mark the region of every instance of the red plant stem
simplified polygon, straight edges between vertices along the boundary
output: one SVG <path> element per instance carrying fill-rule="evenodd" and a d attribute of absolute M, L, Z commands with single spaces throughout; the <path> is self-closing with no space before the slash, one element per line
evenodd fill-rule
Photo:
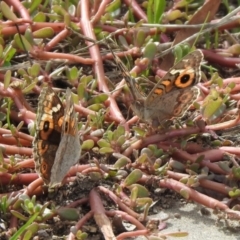
<path fill-rule="evenodd" d="M 28 103 L 27 104 L 25 97 L 24 99 L 21 92 L 20 94 L 20 91 L 12 89 L 13 88 L 7 88 L 6 90 L 3 83 L 0 83 L 0 95 L 6 97 L 10 97 L 15 103 L 19 110 L 24 110 L 26 109 L 25 106 L 29 106 Z M 25 119 L 26 122 L 29 120 Z"/>
<path fill-rule="evenodd" d="M 219 149 L 223 151 L 227 152 L 231 154 L 240 155 L 240 147 L 230 147 L 226 146 L 224 147 L 220 147 Z"/>
<path fill-rule="evenodd" d="M 123 153 L 123 155 L 127 156 L 128 157 L 132 154 L 133 150 L 139 149 L 144 145 L 142 144 L 143 140 L 141 139 L 139 140 L 138 140 L 130 145 Z"/>
<path fill-rule="evenodd" d="M 17 163 L 15 164 L 17 165 L 15 165 L 9 169 L 9 172 L 12 172 L 18 170 L 16 169 L 30 168 L 34 168 L 35 166 L 35 164 L 33 158 L 29 158 L 31 159 L 23 159 L 25 160 Z"/>
<path fill-rule="evenodd" d="M 192 146 L 194 147 L 195 144 L 194 143 L 189 145 L 189 148 L 187 147 L 184 148 L 184 151 L 188 152 L 186 153 L 191 153 L 192 158 L 196 158 L 195 159 L 202 155 L 204 155 L 205 156 L 203 157 L 211 162 L 217 162 L 222 160 L 227 151 L 225 151 L 221 148 L 217 149 L 209 149 L 203 150 L 205 149 L 199 148 L 202 146 L 198 146 L 198 148 L 194 149 L 190 149 L 191 145 Z M 157 145 L 160 147 L 158 148 L 168 150 L 170 146 L 175 148 L 175 147 L 180 149 L 182 145 L 175 143 L 164 142 Z M 235 151 L 238 152 L 238 150 Z M 234 148 L 235 150 L 235 147 Z"/>
<path fill-rule="evenodd" d="M 91 219 L 94 213 L 92 210 L 86 214 L 79 220 L 75 226 L 75 227 L 78 231 L 84 224 L 86 222 L 90 219 Z M 73 233 L 70 233 L 67 239 L 70 240 L 74 240 L 76 239 Z"/>
<path fill-rule="evenodd" d="M 20 146 L 31 146 L 31 142 L 21 139 L 15 139 L 17 138 L 10 136 L 12 137 L 8 136 L 4 137 L 0 135 L 0 142 L 1 144 L 12 145 L 16 145 L 18 144 Z"/>
<path fill-rule="evenodd" d="M 239 124 L 240 118 L 240 112 L 238 111 L 236 118 L 234 120 L 230 120 L 225 122 L 215 124 L 206 126 L 206 129 L 213 130 L 220 130 L 228 128 L 233 127 Z"/>
<path fill-rule="evenodd" d="M 9 229 L 7 235 L 9 232 L 9 236 L 13 236 L 12 235 L 11 229 L 14 228 L 16 229 L 18 225 L 18 218 L 16 216 L 12 215 L 10 221 Z"/>
<path fill-rule="evenodd" d="M 100 19 L 103 15 L 106 7 L 107 5 L 108 4 L 112 1 L 110 0 L 102 0 L 95 15 L 94 16 L 91 21 L 91 24 L 94 26 Z"/>
<path fill-rule="evenodd" d="M 44 49 L 45 51 L 49 51 L 56 46 L 56 45 L 67 37 L 69 33 L 69 30 L 65 28 L 66 29 L 64 29 L 54 37 L 46 44 Z"/>
<path fill-rule="evenodd" d="M 49 52 L 43 51 L 39 49 L 35 48 L 31 53 L 33 56 L 39 59 L 49 60 L 52 59 L 58 59 L 56 58 L 67 60 L 74 63 L 80 63 L 88 65 L 90 65 L 94 63 L 94 60 L 90 58 L 85 58 L 81 57 L 71 54 L 59 53 L 53 52 Z"/>
<path fill-rule="evenodd" d="M 15 132 L 14 135 L 14 137 L 25 139 L 27 141 L 31 142 L 33 141 L 33 137 L 27 134 L 20 132 Z M 12 132 L 9 130 L 2 128 L 0 128 L 0 135 L 5 135 L 3 134 L 8 135 L 12 135 Z"/>
<path fill-rule="evenodd" d="M 147 229 L 145 230 L 138 230 L 130 232 L 126 232 L 122 233 L 117 236 L 117 240 L 121 240 L 129 238 L 133 238 L 139 236 L 146 236 L 146 239 L 148 239 L 147 237 L 149 233 Z M 161 238 L 156 238 L 159 239 Z"/>
<path fill-rule="evenodd" d="M 191 154 L 204 152 L 210 150 L 210 147 L 206 147 L 201 144 L 200 144 L 193 142 L 187 142 L 185 146 L 184 145 L 184 150 Z M 163 141 L 165 142 L 160 145 L 164 145 L 178 148 L 182 148 L 182 147 L 181 143 L 177 142 L 167 141 Z"/>
<path fill-rule="evenodd" d="M 109 93 L 109 90 L 105 80 L 104 70 L 103 69 L 103 65 L 100 53 L 99 47 L 98 45 L 94 45 L 89 49 L 91 57 L 93 58 L 95 62 L 94 67 L 94 71 L 98 80 L 98 84 L 99 90 L 101 90 L 106 93 Z M 95 34 L 94 34 L 92 25 L 91 25 L 90 21 L 89 10 L 89 6 L 90 2 L 87 0 L 82 0 L 81 3 L 81 22 L 82 30 L 86 37 L 88 37 L 94 40 L 96 40 Z M 116 103 L 115 98 L 114 100 L 110 94 L 109 98 L 110 106 L 110 114 L 119 122 L 125 122 L 125 120 L 123 116 Z M 86 42 L 87 46 L 93 44 L 87 41 Z"/>
<path fill-rule="evenodd" d="M 172 189 L 175 191 L 177 191 L 179 193 L 184 190 L 185 191 L 187 192 L 189 197 L 188 198 L 205 206 L 211 208 L 217 208 L 222 210 L 226 210 L 229 209 L 227 205 L 219 201 L 200 193 L 188 187 L 182 183 L 179 182 L 173 179 L 164 179 L 159 181 L 159 186 L 162 187 Z"/>
<path fill-rule="evenodd" d="M 197 134 L 201 132 L 203 132 L 197 127 L 188 127 L 190 128 L 177 129 L 171 130 L 167 132 L 161 134 L 157 134 L 147 137 L 143 139 L 143 143 L 142 147 L 147 146 L 150 144 L 161 142 L 169 139 L 173 139 L 174 138 L 187 136 L 191 134 Z"/>
<path fill-rule="evenodd" d="M 23 147 L 9 146 L 11 145 L 0 144 L 1 147 L 4 148 L 4 153 L 6 154 L 13 155 L 17 154 L 22 155 L 26 155 L 31 156 L 32 154 L 32 149 Z"/>
<path fill-rule="evenodd" d="M 138 3 L 134 0 L 124 0 L 125 4 L 129 6 L 129 8 L 131 8 L 132 9 L 134 14 L 138 19 L 142 20 L 143 19 L 146 23 L 147 21 L 147 17 L 145 13 L 141 8 Z"/>
<path fill-rule="evenodd" d="M 138 229 L 143 230 L 147 228 L 135 218 L 127 213 L 119 210 L 115 210 L 113 211 L 106 211 L 106 213 L 108 216 L 112 216 L 113 217 L 117 215 L 119 215 L 125 220 L 130 222 L 135 225 Z"/>
<path fill-rule="evenodd" d="M 193 155 L 189 154 L 185 151 L 178 149 L 174 149 L 174 152 L 172 154 L 173 158 L 177 160 L 185 159 L 183 160 L 186 161 L 192 161 L 190 162 L 195 163 L 197 159 L 197 157 L 203 155 L 202 153 L 201 153 L 197 155 Z M 211 163 L 208 159 L 204 158 L 205 159 L 201 161 L 200 165 L 202 166 L 206 166 L 210 169 L 209 170 L 214 172 L 215 173 L 221 174 L 225 175 L 227 173 L 219 167 L 218 164 L 214 163 Z M 168 147 L 164 149 L 163 146 L 160 147 L 164 150 L 169 150 L 169 147 Z"/>
<path fill-rule="evenodd" d="M 31 25 L 32 29 L 33 32 L 40 29 L 47 27 L 51 27 L 54 31 L 56 33 L 61 31 L 65 28 L 65 24 L 63 23 L 54 23 L 42 22 L 40 23 L 34 23 Z M 18 32 L 15 26 L 4 26 L 1 30 L 2 35 L 6 37 L 9 36 L 13 35 L 17 33 L 19 33 Z M 28 27 L 27 25 L 23 25 L 18 27 L 20 32 L 20 33 L 24 33 Z M 14 22 L 13 24 L 15 24 Z"/>
<path fill-rule="evenodd" d="M 38 177 L 35 181 L 32 182 L 27 186 L 28 187 L 24 189 L 24 193 L 22 194 L 25 194 L 29 196 L 38 195 L 42 194 L 43 193 L 43 189 L 42 188 L 43 182 L 42 178 Z"/>
<path fill-rule="evenodd" d="M 99 7 L 102 1 L 100 0 L 95 0 L 93 3 L 93 5 L 91 13 L 94 15 L 98 12 Z"/>
<path fill-rule="evenodd" d="M 200 153 L 191 154 L 192 158 L 197 158 L 202 155 L 204 155 L 204 159 L 211 161 L 209 162 L 214 162 L 221 161 L 223 158 L 225 154 L 225 151 L 219 148 L 220 149 L 212 149 L 200 152 Z"/>
<path fill-rule="evenodd" d="M 211 181 L 212 180 L 204 179 L 199 179 L 199 182 L 202 187 L 210 189 L 228 196 L 229 191 L 232 189 L 224 184 Z M 182 173 L 175 172 L 167 170 L 167 176 L 176 180 L 180 180 L 182 178 L 190 177 L 190 175 Z"/>
<path fill-rule="evenodd" d="M 56 33 L 61 31 L 65 29 L 65 25 L 64 23 L 52 22 L 36 22 L 32 23 L 32 20 L 22 19 L 20 19 L 16 22 L 10 21 L 1 22 L 1 26 L 4 26 L 1 30 L 2 35 L 6 37 L 7 36 L 16 34 L 18 32 L 15 26 L 15 24 L 30 23 L 31 25 L 32 31 L 34 31 L 47 27 L 51 27 L 54 31 Z M 121 34 L 122 29 L 118 30 L 118 27 L 100 24 L 99 25 L 95 25 L 102 28 L 102 30 L 109 32 L 115 32 L 117 29 L 119 33 L 117 33 L 117 35 Z M 151 28 L 147 30 L 149 31 L 149 35 L 154 35 L 158 34 L 160 30 L 155 28 Z M 24 33 L 26 30 L 28 26 L 26 25 L 21 25 L 23 26 L 19 26 L 20 33 Z M 166 28 L 166 32 L 174 32 L 180 28 L 176 29 L 170 28 L 171 29 Z M 235 20 L 234 23 L 236 27 L 239 25 L 237 20 Z M 220 28 L 222 29 L 226 28 L 224 26 Z M 122 31 L 126 31 L 126 29 L 125 29 Z M 129 31 L 130 31 L 131 34 L 131 28 Z M 14 0 L 11 1 L 14 2 Z M 78 25 L 77 21 L 76 22 Z"/>
<path fill-rule="evenodd" d="M 70 208 L 75 208 L 79 206 L 84 204 L 88 204 L 89 200 L 89 199 L 90 198 L 86 197 L 84 198 L 83 198 L 76 200 L 75 201 L 70 203 L 65 206 L 65 207 Z"/>
<path fill-rule="evenodd" d="M 23 18 L 29 21 L 31 21 L 31 18 L 28 11 L 27 10 L 22 4 L 19 0 L 5 0 L 6 3 L 8 3 L 8 5 L 12 5 L 17 12 L 19 12 L 22 17 Z"/>
<path fill-rule="evenodd" d="M 234 82 L 236 84 L 240 84 L 240 77 L 230 77 L 232 78 L 227 78 L 223 80 L 223 86 L 225 87 L 230 83 Z M 233 91 L 235 89 L 234 87 Z"/>
<path fill-rule="evenodd" d="M 89 200 L 91 208 L 94 213 L 94 218 L 96 222 L 104 236 L 104 239 L 108 240 L 115 239 L 115 238 L 110 221 L 108 217 L 107 217 L 105 213 L 105 209 L 102 203 L 102 201 L 98 193 L 95 188 L 91 190 L 89 196 Z"/>
<path fill-rule="evenodd" d="M 0 183 L 4 185 L 8 184 L 25 185 L 26 185 L 35 180 L 39 177 L 38 176 L 36 173 L 29 173 L 25 174 L 19 173 L 21 174 L 16 174 L 0 173 Z"/>
<path fill-rule="evenodd" d="M 78 165 L 72 166 L 69 171 L 67 175 L 68 176 L 75 176 L 76 174 L 76 173 L 80 172 L 82 173 L 83 171 L 92 167 L 90 164 L 83 165 L 83 164 L 80 165 L 79 163 Z"/>
<path fill-rule="evenodd" d="M 115 98 L 119 96 L 122 92 L 122 89 L 125 85 L 125 80 L 120 80 L 122 81 L 118 83 L 113 93 L 112 92 L 112 97 Z"/>
<path fill-rule="evenodd" d="M 223 184 L 216 182 L 211 181 L 206 179 L 200 179 L 199 181 L 201 186 L 205 188 L 206 188 L 216 191 L 225 195 L 229 196 L 229 191 L 233 189 Z"/>
<path fill-rule="evenodd" d="M 141 52 L 140 48 L 136 47 L 134 47 L 125 51 L 117 52 L 114 54 L 120 58 L 122 57 L 125 58 L 127 56 L 139 57 L 141 56 Z M 134 73 L 138 73 L 146 69 L 147 64 L 143 64 L 147 62 L 146 61 L 145 59 L 141 59 L 139 60 L 139 64 L 143 65 L 145 66 L 140 66 L 144 69 L 140 69 L 137 65 L 135 68 L 137 69 L 133 69 L 132 72 Z M 114 55 L 113 57 L 112 53 L 107 53 L 106 55 L 102 56 L 102 59 L 106 59 L 110 60 L 114 59 Z"/>
<path fill-rule="evenodd" d="M 6 108 L 0 108 L 0 110 L 2 113 L 9 114 L 12 121 L 21 122 L 19 121 L 24 121 L 24 123 L 28 124 L 32 123 L 32 120 L 30 119 L 35 119 L 35 114 L 31 111 L 26 110 L 26 109 L 24 108 L 29 106 L 25 98 L 22 98 L 23 94 L 18 91 L 13 90 L 16 93 L 14 97 L 13 97 L 16 101 L 18 107 L 20 107 L 19 112 L 14 111 L 16 110 L 11 110 L 10 113 L 8 112 Z M 10 90 L 12 92 L 12 89 L 10 88 L 7 89 Z M 20 97 L 19 98 L 16 96 L 20 95 Z"/>
<path fill-rule="evenodd" d="M 226 67 L 236 68 L 236 64 L 239 64 L 240 62 L 240 58 L 230 57 L 225 57 L 213 52 L 213 51 L 201 49 L 202 53 L 203 51 L 204 57 L 205 59 L 211 62 L 213 62 L 223 66 Z"/>
<path fill-rule="evenodd" d="M 93 172 L 97 172 L 101 174 L 103 177 L 104 175 L 104 171 L 103 171 L 97 167 L 90 167 L 82 171 L 82 174 L 86 175 Z"/>
<path fill-rule="evenodd" d="M 132 216 L 135 218 L 139 218 L 139 214 L 135 212 L 125 205 L 120 198 L 119 198 L 111 191 L 105 188 L 105 187 L 100 186 L 97 188 L 105 194 L 109 196 L 123 211 Z"/>

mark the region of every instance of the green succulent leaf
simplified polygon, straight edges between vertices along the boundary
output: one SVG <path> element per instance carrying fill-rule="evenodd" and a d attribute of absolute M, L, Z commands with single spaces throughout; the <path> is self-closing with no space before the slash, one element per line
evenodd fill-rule
<path fill-rule="evenodd" d="M 144 197 L 148 197 L 149 195 L 149 191 L 143 186 L 139 184 L 133 184 L 128 187 L 130 190 L 136 189 L 137 191 L 137 197 L 141 197 L 140 198 Z"/>
<path fill-rule="evenodd" d="M 232 172 L 233 176 L 237 179 L 240 179 L 240 167 L 233 166 L 232 168 Z"/>
<path fill-rule="evenodd" d="M 129 161 L 131 160 L 126 157 L 122 157 L 116 161 L 114 165 L 114 168 L 119 169 L 125 166 L 132 161 Z"/>
<path fill-rule="evenodd" d="M 87 75 L 83 75 L 80 80 L 80 83 L 84 83 L 86 87 L 93 79 L 93 76 L 91 75 L 85 76 Z"/>
<path fill-rule="evenodd" d="M 79 215 L 78 211 L 74 208 L 69 208 L 65 207 L 63 208 L 64 207 L 60 208 L 57 210 L 56 211 L 59 215 L 61 219 L 72 221 L 77 221 L 79 219 Z"/>
<path fill-rule="evenodd" d="M 108 147 L 102 147 L 104 148 L 100 148 L 99 152 L 102 154 L 107 154 L 115 152 L 114 151 L 112 148 Z"/>
<path fill-rule="evenodd" d="M 3 54 L 3 45 L 0 44 L 0 58 L 2 58 Z"/>
<path fill-rule="evenodd" d="M 29 42 L 25 37 L 26 36 L 21 35 L 21 39 L 19 35 L 20 34 L 15 34 L 14 37 L 14 44 L 16 44 L 21 50 L 26 51 L 24 50 L 29 51 L 31 51 L 33 48 L 31 44 Z"/>
<path fill-rule="evenodd" d="M 7 62 L 8 64 L 14 56 L 16 52 L 16 49 L 11 45 L 10 45 L 6 47 L 3 52 L 4 65 L 5 67 Z"/>
<path fill-rule="evenodd" d="M 19 239 L 19 238 L 24 231 L 26 231 L 27 228 L 28 230 L 28 228 L 37 217 L 38 215 L 38 213 L 34 213 L 36 214 L 33 214 L 25 224 L 11 237 L 11 240 L 15 240 Z"/>
<path fill-rule="evenodd" d="M 35 80 L 32 80 L 32 83 L 28 85 L 29 86 L 23 88 L 22 91 L 24 93 L 28 93 L 35 87 L 37 83 L 37 79 L 33 79 Z"/>
<path fill-rule="evenodd" d="M 181 189 L 179 193 L 181 194 L 181 197 L 182 195 L 185 199 L 189 199 L 189 192 L 184 189 Z"/>
<path fill-rule="evenodd" d="M 205 98 L 203 103 L 202 106 L 201 112 L 204 118 L 208 119 L 209 121 L 213 121 L 224 113 L 226 109 L 226 107 L 224 99 L 220 96 L 219 92 L 215 89 L 211 89 L 210 94 Z"/>
<path fill-rule="evenodd" d="M 141 154 L 141 156 L 138 156 L 140 157 L 136 160 L 140 163 L 143 164 L 147 161 L 148 161 L 148 155 L 144 153 L 145 154 Z"/>
<path fill-rule="evenodd" d="M 17 211 L 13 210 L 11 210 L 11 212 L 14 216 L 23 221 L 27 221 L 28 218 L 24 216 L 24 215 Z"/>
<path fill-rule="evenodd" d="M 98 103 L 94 104 L 93 104 L 89 106 L 88 105 L 88 109 L 92 110 L 93 111 L 97 112 L 105 107 L 103 106 L 105 105 Z"/>
<path fill-rule="evenodd" d="M 77 240 L 83 240 L 87 239 L 88 235 L 88 234 L 83 232 L 79 230 L 78 230 L 75 236 L 76 236 Z"/>
<path fill-rule="evenodd" d="M 23 240 L 27 240 L 32 239 L 33 235 L 39 230 L 39 224 L 37 223 L 32 223 L 28 228 L 28 229 L 25 233 L 23 237 Z"/>
<path fill-rule="evenodd" d="M 33 0 L 35 1 L 31 1 L 30 9 L 29 7 L 28 10 L 31 14 L 32 13 L 38 8 L 42 1 L 43 0 Z"/>
<path fill-rule="evenodd" d="M 93 148 L 94 146 L 94 141 L 90 139 L 86 140 L 83 142 L 81 147 L 83 148 L 81 149 L 87 151 Z"/>
<path fill-rule="evenodd" d="M 240 189 L 232 189 L 232 190 L 228 192 L 230 193 L 228 193 L 231 198 L 236 198 L 240 196 Z"/>
<path fill-rule="evenodd" d="M 76 80 L 79 76 L 79 71 L 78 70 L 75 66 L 73 67 L 67 70 L 69 71 L 65 72 L 67 73 L 67 76 L 69 80 Z"/>
<path fill-rule="evenodd" d="M 142 47 L 146 39 L 146 35 L 145 31 L 144 31 L 140 29 L 137 31 L 136 37 L 136 41 L 135 42 L 136 47 Z M 146 57 L 145 55 L 144 57 Z"/>
<path fill-rule="evenodd" d="M 17 17 L 10 8 L 4 1 L 1 1 L 0 3 L 1 11 L 5 18 L 14 22 L 18 21 L 18 18 Z"/>
<path fill-rule="evenodd" d="M 46 20 L 46 14 L 42 12 L 38 12 L 33 18 L 33 22 L 45 22 Z"/>
<path fill-rule="evenodd" d="M 116 142 L 117 144 L 118 145 L 122 147 L 123 146 L 124 146 L 125 141 L 126 143 L 126 137 L 123 135 L 119 137 Z"/>
<path fill-rule="evenodd" d="M 92 97 L 88 102 L 89 105 L 99 103 L 104 103 L 108 98 L 108 94 L 103 93 L 95 96 L 92 96 Z"/>
<path fill-rule="evenodd" d="M 115 131 L 114 130 L 112 138 L 115 142 L 116 141 L 121 137 L 123 136 L 124 138 L 125 131 L 124 127 L 120 125 L 119 125 Z"/>
<path fill-rule="evenodd" d="M 169 21 L 174 21 L 178 19 L 183 17 L 184 15 L 185 17 L 184 13 L 177 9 L 176 10 L 170 11 L 170 12 L 166 14 L 166 19 Z"/>
<path fill-rule="evenodd" d="M 157 46 L 155 45 L 156 44 L 151 42 L 147 44 L 144 49 L 143 56 L 144 57 L 148 59 L 149 59 L 149 64 L 150 64 L 153 58 L 154 58 L 157 51 Z"/>
<path fill-rule="evenodd" d="M 105 10 L 107 12 L 113 12 L 117 10 L 121 7 L 121 0 L 114 0 L 108 4 Z"/>
<path fill-rule="evenodd" d="M 9 70 L 8 69 L 4 76 L 4 88 L 7 89 L 11 81 L 11 71 Z"/>
<path fill-rule="evenodd" d="M 36 63 L 35 63 L 30 67 L 28 69 L 28 74 L 33 77 L 35 77 L 39 76 L 40 70 L 41 69 L 40 64 Z"/>
<path fill-rule="evenodd" d="M 50 27 L 44 27 L 46 28 L 42 28 L 38 30 L 37 30 L 32 33 L 34 38 L 52 38 L 54 35 L 55 34 L 53 29 Z"/>
<path fill-rule="evenodd" d="M 87 94 L 85 87 L 86 89 L 86 84 L 82 82 L 80 83 L 79 84 L 77 90 L 77 95 L 78 93 L 79 100 L 84 100 L 82 99 L 87 98 L 88 94 L 88 92 Z"/>
<path fill-rule="evenodd" d="M 124 182 L 123 185 L 125 186 L 129 186 L 135 183 L 141 179 L 142 175 L 142 171 L 138 169 L 134 169 L 127 177 Z"/>
<path fill-rule="evenodd" d="M 107 141 L 104 139 L 100 139 L 97 143 L 99 147 L 102 147 L 100 148 L 105 147 L 111 147 L 111 144 Z"/>

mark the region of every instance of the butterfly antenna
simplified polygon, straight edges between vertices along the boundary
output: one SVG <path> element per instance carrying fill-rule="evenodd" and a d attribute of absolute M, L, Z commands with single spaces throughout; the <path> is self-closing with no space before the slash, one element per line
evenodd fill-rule
<path fill-rule="evenodd" d="M 32 59 L 30 57 L 29 52 L 28 52 L 24 43 L 21 36 L 20 31 L 20 30 L 17 24 L 15 24 L 17 31 L 19 35 L 20 40 L 24 50 L 26 53 L 27 57 L 29 60 L 31 67 L 33 64 Z"/>

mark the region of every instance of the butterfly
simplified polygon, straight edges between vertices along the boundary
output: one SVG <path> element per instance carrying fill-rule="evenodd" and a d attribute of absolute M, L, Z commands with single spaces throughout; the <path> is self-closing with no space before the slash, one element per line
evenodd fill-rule
<path fill-rule="evenodd" d="M 182 117 L 199 95 L 200 91 L 196 84 L 200 81 L 201 75 L 200 67 L 203 56 L 202 52 L 199 50 L 195 50 L 184 57 L 171 68 L 165 75 L 153 88 L 147 96 L 146 96 L 140 92 L 138 84 L 128 71 L 125 66 L 117 56 L 113 53 L 116 63 L 122 72 L 126 82 L 130 90 L 133 100 L 131 107 L 135 114 L 144 121 L 150 123 L 153 127 L 157 127 L 163 123 L 164 121 Z"/>

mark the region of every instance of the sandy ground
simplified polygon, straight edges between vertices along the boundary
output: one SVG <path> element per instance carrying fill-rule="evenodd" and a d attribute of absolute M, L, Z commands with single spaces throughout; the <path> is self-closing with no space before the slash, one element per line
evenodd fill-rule
<path fill-rule="evenodd" d="M 203 209 L 200 205 L 193 203 L 181 204 L 183 203 L 176 203 L 175 206 L 170 209 L 164 210 L 158 214 L 152 216 L 152 217 L 161 219 L 169 215 L 170 217 L 166 222 L 168 227 L 160 232 L 163 233 L 184 232 L 188 232 L 188 236 L 184 237 L 171 237 L 169 236 L 165 239 L 170 240 L 178 240 L 176 239 L 185 240 L 240 240 L 240 221 L 231 221 L 219 220 L 218 216 L 214 214 L 211 209 L 206 209 L 209 214 L 203 215 L 200 210 Z M 139 237 L 135 240 L 144 240 L 147 238 Z M 174 217 L 176 215 L 180 216 L 180 218 Z"/>
<path fill-rule="evenodd" d="M 175 232 L 181 231 L 188 232 L 189 236 L 185 237 L 178 238 L 174 237 L 168 237 L 169 240 L 175 239 L 188 240 L 240 240 L 240 221 L 233 221 L 217 220 L 219 219 L 217 215 L 212 213 L 214 212 L 210 209 L 205 209 L 210 213 L 207 215 L 203 215 L 200 210 L 204 208 L 201 206 L 194 203 L 189 203 L 185 204 L 177 203 L 173 208 L 163 211 L 173 217 L 174 215 L 175 214 L 180 214 L 181 218 L 171 217 L 167 222 L 167 229 L 163 230 L 162 233 L 166 233 Z"/>

